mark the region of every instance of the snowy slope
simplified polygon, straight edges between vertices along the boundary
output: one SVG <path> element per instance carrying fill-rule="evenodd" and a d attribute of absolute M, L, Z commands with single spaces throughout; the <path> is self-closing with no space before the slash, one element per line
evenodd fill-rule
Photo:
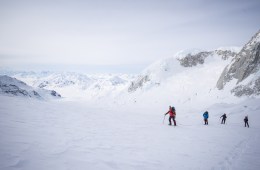
<path fill-rule="evenodd" d="M 36 88 L 34 88 L 21 81 L 11 77 L 4 75 L 0 75 L 0 94 L 5 95 L 16 96 L 20 96 L 36 98 L 41 99 L 39 98 L 45 99 L 56 98 L 60 98 L 61 96 L 56 91 L 52 90 L 48 90 Z"/>
<path fill-rule="evenodd" d="M 210 116 L 208 126 L 202 125 L 202 111 L 181 112 L 177 107 L 177 127 L 171 127 L 167 125 L 167 117 L 163 125 L 163 113 L 168 110 L 159 111 L 162 109 L 154 105 L 144 108 L 136 106 L 128 107 L 109 107 L 104 103 L 100 105 L 90 105 L 85 102 L 60 101 L 45 102 L 37 100 L 33 100 L 0 96 L 0 164 L 0 169 L 7 170 L 44 170 L 49 169 L 62 170 L 66 169 L 73 170 L 82 170 L 87 169 L 96 170 L 103 169 L 107 170 L 118 169 L 155 170 L 162 169 L 166 170 L 175 169 L 187 170 L 192 169 L 198 169 L 202 170 L 215 169 L 257 170 L 260 166 L 260 150 L 258 146 L 260 141 L 259 131 L 260 129 L 259 100 L 249 100 L 237 105 L 231 104 L 217 104 L 208 108 Z M 219 123 L 219 117 L 226 111 L 228 117 L 226 126 Z M 243 127 L 243 118 L 247 113 L 249 117 L 250 128 Z"/>
<path fill-rule="evenodd" d="M 219 91 L 216 87 L 216 83 L 221 75 L 221 71 L 229 64 L 236 53 L 233 51 L 225 51 L 215 50 L 210 52 L 198 52 L 194 55 L 187 54 L 187 56 L 179 58 L 177 56 L 159 61 L 150 66 L 129 86 L 128 90 L 130 94 L 132 102 L 141 103 L 145 103 L 148 105 L 153 105 L 155 104 L 165 108 L 169 104 L 182 108 L 189 105 L 191 110 L 199 106 L 206 107 L 215 103 L 224 102 L 230 103 L 231 102 L 240 102 L 242 99 L 235 97 L 231 94 L 231 88 L 227 87 L 224 91 Z"/>
<path fill-rule="evenodd" d="M 148 67 L 140 74 L 136 80 L 132 81 L 128 89 L 132 98 L 129 100 L 136 103 L 140 102 L 152 105 L 154 104 L 158 104 L 165 107 L 169 102 L 173 105 L 182 107 L 188 104 L 193 110 L 195 107 L 202 106 L 207 107 L 215 103 L 225 102 L 228 103 L 236 103 L 246 99 L 249 96 L 258 98 L 260 93 L 260 81 L 259 77 L 260 73 L 260 47 L 259 42 L 260 32 L 257 32 L 242 48 L 236 47 L 223 47 L 210 51 L 204 51 L 195 49 L 178 52 L 174 57 L 158 61 Z"/>
<path fill-rule="evenodd" d="M 212 65 L 214 64 L 219 66 L 219 68 L 221 64 L 222 67 L 227 65 L 234 57 L 237 53 L 237 51 L 235 50 L 229 50 L 222 48 L 216 50 L 212 51 L 185 50 L 185 51 L 178 52 L 174 57 L 166 59 L 161 60 L 154 63 L 145 69 L 141 75 L 136 80 L 132 82 L 132 88 L 130 85 L 129 90 L 129 92 L 134 91 L 139 88 L 142 88 L 144 84 L 159 84 L 163 81 L 170 77 L 172 77 L 180 73 L 182 73 L 190 69 L 187 67 L 196 67 L 199 69 L 201 65 L 206 66 L 210 64 Z M 237 48 L 233 48 L 231 49 L 235 49 Z M 212 63 L 215 62 L 217 63 Z"/>

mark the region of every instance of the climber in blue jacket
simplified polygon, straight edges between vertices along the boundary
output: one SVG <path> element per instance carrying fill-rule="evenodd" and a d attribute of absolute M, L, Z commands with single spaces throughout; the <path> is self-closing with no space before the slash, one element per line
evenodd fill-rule
<path fill-rule="evenodd" d="M 205 125 L 208 125 L 208 121 L 209 115 L 207 110 L 203 115 L 204 119 Z"/>

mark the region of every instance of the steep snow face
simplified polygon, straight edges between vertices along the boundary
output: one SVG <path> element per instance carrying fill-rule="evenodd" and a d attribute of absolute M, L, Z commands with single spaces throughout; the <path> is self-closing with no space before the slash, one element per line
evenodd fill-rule
<path fill-rule="evenodd" d="M 128 88 L 130 82 L 135 78 L 135 75 L 119 74 L 85 74 L 66 72 L 59 73 L 57 72 L 41 72 L 37 73 L 33 72 L 11 72 L 6 74 L 8 74 L 13 76 L 23 81 L 36 88 L 54 89 L 58 92 L 64 97 L 69 100 L 80 99 L 84 99 L 88 100 L 99 99 L 105 97 L 112 97 L 117 95 L 124 91 L 127 91 L 127 86 Z"/>
<path fill-rule="evenodd" d="M 236 55 L 236 53 L 234 50 L 232 51 L 220 49 L 216 49 L 218 50 L 210 51 L 202 51 L 194 50 L 196 51 L 189 50 L 185 52 L 181 52 L 177 53 L 174 57 L 159 61 L 153 64 L 143 71 L 143 73 L 134 81 L 133 81 L 128 89 L 129 92 L 133 92 L 139 88 L 143 88 L 145 86 L 159 86 L 162 81 L 182 72 L 184 72 L 189 69 L 184 67 L 195 67 L 201 65 L 210 63 L 216 61 L 219 65 L 218 61 L 226 60 L 228 61 Z M 207 63 L 205 63 L 205 62 L 207 58 Z M 227 61 L 223 61 L 224 64 Z"/>
<path fill-rule="evenodd" d="M 260 66 L 260 31 L 254 35 L 251 39 L 242 49 L 235 57 L 229 65 L 225 68 L 221 75 L 221 76 L 218 81 L 217 84 L 218 89 L 223 89 L 227 83 L 234 79 L 236 80 L 236 84 L 238 84 L 232 91 L 235 95 L 239 96 L 246 95 L 259 94 L 260 92 L 259 84 L 260 78 L 260 72 L 259 74 Z"/>
<path fill-rule="evenodd" d="M 53 90 L 37 89 L 34 88 L 21 81 L 11 77 L 4 75 L 0 75 L 0 93 L 2 94 L 14 96 L 21 96 L 37 98 L 45 98 L 43 99 L 50 98 L 60 98 L 61 96 L 57 92 Z"/>
<path fill-rule="evenodd" d="M 187 58 L 177 59 L 175 57 L 160 61 L 155 63 L 146 69 L 139 77 L 139 78 L 132 82 L 128 89 L 132 98 L 133 102 L 161 105 L 163 108 L 167 104 L 171 103 L 178 108 L 182 108 L 186 105 L 189 105 L 190 109 L 196 109 L 195 107 L 201 105 L 208 106 L 214 103 L 226 101 L 227 102 L 233 102 L 241 100 L 230 95 L 230 88 L 228 88 L 224 91 L 220 91 L 215 88 L 216 83 L 221 74 L 221 70 L 231 61 L 235 53 L 231 51 L 226 51 L 216 50 L 209 52 L 200 52 L 194 55 L 187 54 Z M 195 64 L 190 67 L 185 67 L 181 62 L 188 65 L 191 60 L 196 61 L 202 59 L 201 54 L 203 54 L 203 64 Z"/>
<path fill-rule="evenodd" d="M 129 92 L 133 92 L 140 88 L 142 89 L 143 88 L 147 89 L 151 88 L 155 86 L 158 86 L 165 80 L 169 77 L 173 76 L 173 75 L 183 71 L 184 69 L 175 58 L 169 58 L 167 59 L 158 61 L 146 68 L 141 75 L 139 75 L 137 79 L 134 81 L 132 81 L 128 89 Z"/>

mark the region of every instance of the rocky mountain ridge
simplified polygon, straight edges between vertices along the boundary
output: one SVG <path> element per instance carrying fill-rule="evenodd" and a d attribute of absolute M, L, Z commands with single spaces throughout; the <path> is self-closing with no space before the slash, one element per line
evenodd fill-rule
<path fill-rule="evenodd" d="M 179 58 L 177 56 L 177 58 L 182 66 L 185 67 L 191 67 L 199 65 L 197 64 L 202 64 L 204 63 L 206 58 L 214 55 L 218 55 L 224 60 L 226 60 L 231 57 L 231 58 L 235 56 L 237 53 L 234 51 L 229 50 L 225 50 L 217 49 L 218 50 L 210 51 L 202 51 L 196 54 L 194 54 L 188 53 L 185 57 Z"/>
<path fill-rule="evenodd" d="M 28 85 L 22 81 L 16 79 L 5 75 L 0 75 L 0 93 L 7 95 L 14 96 L 20 96 L 34 98 L 40 99 L 59 98 L 62 96 L 55 91 L 53 90 L 40 89 L 34 88 Z"/>
<path fill-rule="evenodd" d="M 231 63 L 227 66 L 226 66 L 221 75 L 216 85 L 219 90 L 221 90 L 225 88 L 226 84 L 228 84 L 232 81 L 236 81 L 236 85 L 231 92 L 235 94 L 237 96 L 241 96 L 246 95 L 246 96 L 254 94 L 259 95 L 260 93 L 260 59 L 260 31 L 258 31 L 250 40 L 247 44 L 245 44 L 241 50 L 233 59 Z"/>

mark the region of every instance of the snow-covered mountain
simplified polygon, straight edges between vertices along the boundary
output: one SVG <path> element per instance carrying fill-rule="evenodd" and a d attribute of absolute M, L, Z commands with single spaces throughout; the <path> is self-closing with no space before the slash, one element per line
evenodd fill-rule
<path fill-rule="evenodd" d="M 213 62 L 216 62 L 215 66 L 222 66 L 226 64 L 237 54 L 237 50 L 225 49 L 221 48 L 223 49 L 219 49 L 212 51 L 204 51 L 194 50 L 190 51 L 190 49 L 187 53 L 187 50 L 179 52 L 173 57 L 159 61 L 153 64 L 146 69 L 144 71 L 135 81 L 133 81 L 128 89 L 129 92 L 133 92 L 139 88 L 143 88 L 146 86 L 157 86 L 161 84 L 165 80 L 175 76 L 180 73 L 186 72 L 186 71 L 190 70 L 189 67 L 196 67 L 196 65 L 198 69 L 202 68 L 198 66 L 208 65 L 209 63 L 214 64 Z"/>
<path fill-rule="evenodd" d="M 213 51 L 203 51 L 191 54 L 189 53 L 184 56 L 179 53 L 173 57 L 159 61 L 146 68 L 138 78 L 132 82 L 128 88 L 128 90 L 133 102 L 140 103 L 146 103 L 150 105 L 154 104 L 164 106 L 168 103 L 171 103 L 178 108 L 183 108 L 184 105 L 189 105 L 190 109 L 192 110 L 201 105 L 206 107 L 219 102 L 226 102 L 228 103 L 241 100 L 231 95 L 229 87 L 222 91 L 221 91 L 216 88 L 216 83 L 220 76 L 223 69 L 230 63 L 236 52 L 237 51 L 225 50 L 215 50 Z"/>
<path fill-rule="evenodd" d="M 176 106 L 182 107 L 187 104 L 193 109 L 199 105 L 210 106 L 216 103 L 237 103 L 250 97 L 259 97 L 260 91 L 260 59 L 259 55 L 260 51 L 260 34 L 258 31 L 244 47 L 223 47 L 210 51 L 206 51 L 194 49 L 190 50 L 186 50 L 179 52 L 173 57 L 155 62 L 144 70 L 128 87 L 128 91 L 134 102 L 145 102 L 149 101 L 150 104 L 162 105 L 166 103 L 172 103 Z"/>
<path fill-rule="evenodd" d="M 175 86 L 181 82 L 183 87 L 192 84 L 190 88 L 197 93 L 200 89 L 196 86 L 202 82 L 204 82 L 204 88 L 210 90 L 215 89 L 217 83 L 217 89 L 222 90 L 220 93 L 231 93 L 237 97 L 244 96 L 248 96 L 252 95 L 255 96 L 260 94 L 260 56 L 259 58 L 260 50 L 260 32 L 259 30 L 243 48 L 236 47 L 224 48 L 223 47 L 212 51 L 205 51 L 196 49 L 180 51 L 173 57 L 156 62 L 143 71 L 143 73 L 139 75 L 137 79 L 130 83 L 128 91 L 132 93 L 139 89 L 145 91 L 152 88 L 158 87 L 163 84 L 172 84 L 172 88 L 177 89 L 175 94 L 178 94 L 182 89 Z M 189 77 L 185 76 L 189 74 Z M 193 76 L 195 78 L 191 80 Z M 214 81 L 208 81 L 212 79 Z M 205 83 L 204 80 L 208 80 Z M 223 69 L 224 71 L 220 74 Z"/>
<path fill-rule="evenodd" d="M 260 31 L 258 31 L 251 39 L 233 59 L 231 63 L 227 66 L 226 66 L 219 79 L 217 83 L 217 87 L 221 90 L 222 89 L 227 85 L 225 84 L 232 84 L 232 81 L 236 84 L 232 91 L 236 96 L 250 95 L 257 94 L 255 95 L 260 95 Z"/>
<path fill-rule="evenodd" d="M 62 96 L 53 90 L 49 90 L 37 88 L 34 88 L 28 85 L 22 81 L 16 79 L 5 75 L 0 75 L 0 93 L 5 95 L 18 96 L 30 97 L 34 98 L 43 99 L 55 98 L 59 98 Z"/>
<path fill-rule="evenodd" d="M 80 99 L 78 98 L 83 98 L 89 100 L 98 99 L 104 97 L 112 97 L 117 95 L 124 91 L 132 80 L 135 78 L 135 75 L 121 74 L 85 74 L 69 72 L 51 72 L 47 71 L 41 72 L 26 72 L 2 71 L 2 74 L 6 74 L 16 78 L 25 82 L 31 86 L 35 88 L 42 88 L 51 90 L 55 90 L 60 93 L 64 97 L 70 99 L 74 98 Z"/>

